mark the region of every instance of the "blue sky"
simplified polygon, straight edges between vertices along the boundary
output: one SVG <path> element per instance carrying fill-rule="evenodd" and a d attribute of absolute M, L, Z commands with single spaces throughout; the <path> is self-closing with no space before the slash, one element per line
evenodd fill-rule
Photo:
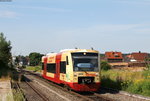
<path fill-rule="evenodd" d="M 0 2 L 0 32 L 4 33 L 8 40 L 10 40 L 12 44 L 12 51 L 13 55 L 27 55 L 31 52 L 39 52 L 45 54 L 51 52 L 57 52 L 62 49 L 75 48 L 75 47 L 82 48 L 90 49 L 92 47 L 97 50 L 103 53 L 106 51 L 120 51 L 124 53 L 129 53 L 139 51 L 146 52 L 150 52 L 150 0 L 12 0 L 12 2 Z"/>

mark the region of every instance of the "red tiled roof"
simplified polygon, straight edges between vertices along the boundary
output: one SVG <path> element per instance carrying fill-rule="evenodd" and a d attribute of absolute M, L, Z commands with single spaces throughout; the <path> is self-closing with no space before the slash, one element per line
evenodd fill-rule
<path fill-rule="evenodd" d="M 134 59 L 138 61 L 144 61 L 146 57 L 147 58 L 148 57 L 148 53 L 142 53 L 138 52 L 140 53 L 133 53 L 131 54 Z"/>
<path fill-rule="evenodd" d="M 105 52 L 105 58 L 108 59 L 123 59 L 122 54 L 121 52 Z"/>

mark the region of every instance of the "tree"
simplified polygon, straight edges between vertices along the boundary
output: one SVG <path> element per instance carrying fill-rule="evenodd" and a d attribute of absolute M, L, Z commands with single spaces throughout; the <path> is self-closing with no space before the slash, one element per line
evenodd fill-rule
<path fill-rule="evenodd" d="M 29 54 L 29 57 L 30 65 L 33 66 L 39 65 L 41 61 L 41 57 L 44 55 L 39 53 L 33 52 Z"/>
<path fill-rule="evenodd" d="M 28 65 L 29 60 L 28 62 L 29 58 L 30 57 L 26 56 L 19 55 L 15 57 L 14 64 L 18 67 L 20 67 Z"/>
<path fill-rule="evenodd" d="M 11 61 L 11 56 L 12 58 L 11 54 L 11 50 L 12 46 L 11 48 L 11 42 L 6 40 L 6 38 L 3 33 L 0 33 L 0 68 L 4 68 L 8 67 L 8 65 Z"/>

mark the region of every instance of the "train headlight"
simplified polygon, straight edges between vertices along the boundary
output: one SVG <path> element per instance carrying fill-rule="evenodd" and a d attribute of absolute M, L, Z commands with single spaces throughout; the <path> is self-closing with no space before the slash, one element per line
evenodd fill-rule
<path fill-rule="evenodd" d="M 74 77 L 77 77 L 77 73 L 74 73 Z"/>

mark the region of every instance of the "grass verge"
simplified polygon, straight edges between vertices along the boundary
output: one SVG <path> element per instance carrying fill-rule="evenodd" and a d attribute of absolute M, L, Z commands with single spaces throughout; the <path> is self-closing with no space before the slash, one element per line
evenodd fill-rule
<path fill-rule="evenodd" d="M 37 72 L 41 72 L 41 66 L 28 66 L 24 69 L 31 71 Z"/>
<path fill-rule="evenodd" d="M 102 71 L 101 74 L 102 79 L 101 77 L 102 86 L 104 87 L 115 88 L 113 89 L 123 90 L 131 93 L 138 94 L 146 96 L 150 96 L 150 71 L 141 71 L 135 72 L 131 71 L 119 70 L 110 70 L 106 71 Z"/>
<path fill-rule="evenodd" d="M 14 88 L 12 90 L 14 101 L 25 101 L 23 93 L 22 94 L 21 90 Z"/>

